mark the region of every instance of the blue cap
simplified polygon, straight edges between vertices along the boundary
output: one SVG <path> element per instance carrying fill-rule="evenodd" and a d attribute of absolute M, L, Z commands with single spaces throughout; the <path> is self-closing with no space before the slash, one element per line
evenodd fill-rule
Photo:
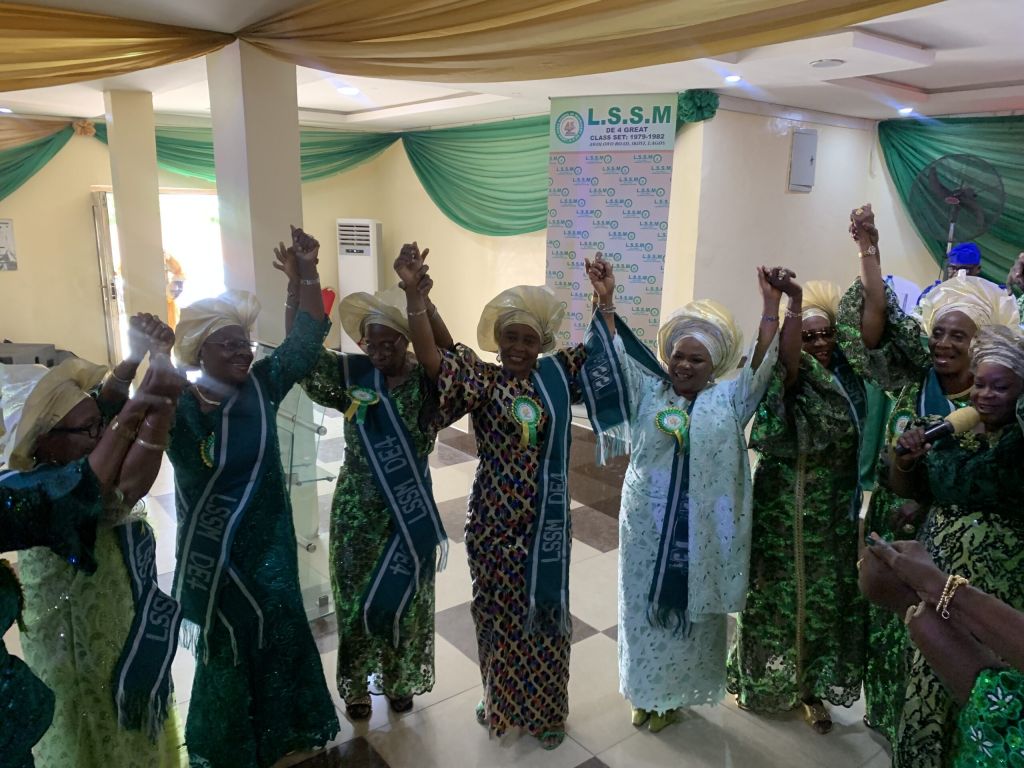
<path fill-rule="evenodd" d="M 966 266 L 979 265 L 981 262 L 981 251 L 975 242 L 964 242 L 956 245 L 951 249 L 948 255 L 949 264 Z"/>

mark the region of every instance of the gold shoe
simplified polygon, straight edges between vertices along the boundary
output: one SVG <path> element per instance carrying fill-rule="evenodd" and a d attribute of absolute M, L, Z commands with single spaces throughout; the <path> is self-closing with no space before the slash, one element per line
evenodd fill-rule
<path fill-rule="evenodd" d="M 815 700 L 813 701 L 803 701 L 802 703 L 804 710 L 804 720 L 818 733 L 824 735 L 831 731 L 833 723 L 827 709 L 821 700 Z"/>
<path fill-rule="evenodd" d="M 638 728 L 643 726 L 651 717 L 651 712 L 647 710 L 634 707 L 632 710 L 632 715 L 631 722 L 633 726 Z"/>
<path fill-rule="evenodd" d="M 680 718 L 680 714 L 678 709 L 667 710 L 664 714 L 655 712 L 651 716 L 648 728 L 651 733 L 658 733 L 669 725 L 677 722 Z"/>

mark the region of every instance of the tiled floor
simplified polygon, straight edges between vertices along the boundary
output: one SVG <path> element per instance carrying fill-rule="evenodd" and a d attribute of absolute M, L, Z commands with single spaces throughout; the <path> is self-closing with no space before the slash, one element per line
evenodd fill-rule
<path fill-rule="evenodd" d="M 574 428 L 570 481 L 572 496 L 573 541 L 570 586 L 574 626 L 567 739 L 559 749 L 545 753 L 534 738 L 511 735 L 494 740 L 475 722 L 474 707 L 480 697 L 480 682 L 469 602 L 471 594 L 462 527 L 475 464 L 473 437 L 457 429 L 444 430 L 431 461 L 435 494 L 451 541 L 448 568 L 437 577 L 436 687 L 430 694 L 417 698 L 412 712 L 397 716 L 376 696 L 370 722 L 349 722 L 332 683 L 337 645 L 333 616 L 315 620 L 312 626 L 342 725 L 341 733 L 326 751 L 310 756 L 293 756 L 286 763 L 314 768 L 345 765 L 354 768 L 460 768 L 513 765 L 552 768 L 633 768 L 640 766 L 767 768 L 783 767 L 882 768 L 890 764 L 883 740 L 862 725 L 863 705 L 833 710 L 834 730 L 824 737 L 813 733 L 796 712 L 777 718 L 764 718 L 739 710 L 731 698 L 722 705 L 689 710 L 681 721 L 656 735 L 631 727 L 629 707 L 618 692 L 616 634 L 617 510 L 624 462 L 600 469 L 593 466 L 593 438 L 587 429 Z M 162 535 L 157 564 L 166 582 L 173 567 L 174 509 L 171 477 L 167 472 L 160 477 L 150 498 L 151 518 Z M 328 414 L 320 455 L 323 471 L 335 474 L 342 458 L 341 424 L 337 414 Z M 177 706 L 187 713 L 194 662 L 189 652 L 181 651 L 174 664 Z M 308 579 L 326 578 L 326 533 L 315 553 L 299 551 Z M 334 483 L 318 483 L 323 532 Z"/>

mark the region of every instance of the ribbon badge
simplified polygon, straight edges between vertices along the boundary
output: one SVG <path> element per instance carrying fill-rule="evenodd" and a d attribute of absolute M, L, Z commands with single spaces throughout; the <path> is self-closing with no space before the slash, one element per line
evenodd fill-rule
<path fill-rule="evenodd" d="M 655 424 L 658 430 L 674 438 L 677 442 L 677 449 L 679 453 L 684 453 L 687 443 L 690 418 L 686 412 L 678 408 L 668 408 L 659 412 L 655 418 Z"/>
<path fill-rule="evenodd" d="M 905 409 L 896 412 L 893 416 L 891 423 L 892 425 L 891 430 L 890 441 L 894 446 L 900 437 L 911 425 L 916 418 L 916 412 Z"/>
<path fill-rule="evenodd" d="M 512 416 L 521 426 L 521 434 L 520 447 L 524 449 L 528 446 L 536 446 L 538 441 L 537 429 L 542 411 L 541 404 L 529 396 L 518 396 L 512 404 Z"/>
<path fill-rule="evenodd" d="M 377 404 L 380 400 L 380 396 L 375 390 L 360 386 L 352 386 L 348 391 L 351 402 L 348 408 L 344 413 L 344 417 L 351 422 L 354 417 L 357 424 L 364 425 L 367 410 L 369 406 Z"/>

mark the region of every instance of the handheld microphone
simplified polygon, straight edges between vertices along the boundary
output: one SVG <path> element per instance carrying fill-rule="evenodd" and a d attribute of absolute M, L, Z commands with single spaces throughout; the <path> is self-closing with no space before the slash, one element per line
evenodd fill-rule
<path fill-rule="evenodd" d="M 980 422 L 980 416 L 974 407 L 969 406 L 952 412 L 944 419 L 926 427 L 924 433 L 924 443 L 931 443 L 940 438 L 945 436 L 963 433 L 972 429 Z M 901 445 L 897 445 L 895 451 L 897 455 L 905 455 L 910 451 Z"/>

